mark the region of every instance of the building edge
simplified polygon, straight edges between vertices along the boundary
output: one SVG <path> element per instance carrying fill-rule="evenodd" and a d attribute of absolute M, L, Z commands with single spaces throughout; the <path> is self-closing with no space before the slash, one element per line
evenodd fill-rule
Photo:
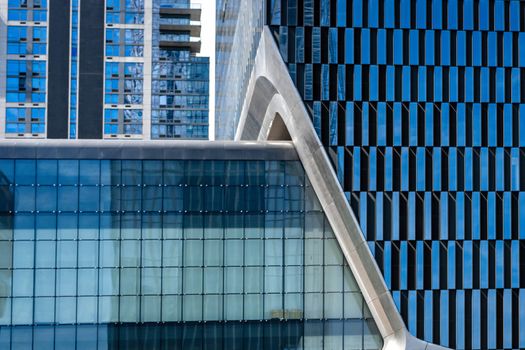
<path fill-rule="evenodd" d="M 438 350 L 446 348 L 420 340 L 409 333 L 386 285 L 382 275 L 362 233 L 357 220 L 347 200 L 323 146 L 316 133 L 304 104 L 291 78 L 277 46 L 268 27 L 265 26 L 257 50 L 254 67 L 252 71 L 235 136 L 235 141 L 290 139 L 293 144 L 332 227 L 339 244 L 360 288 L 364 298 L 383 338 L 383 350 L 414 349 Z"/>

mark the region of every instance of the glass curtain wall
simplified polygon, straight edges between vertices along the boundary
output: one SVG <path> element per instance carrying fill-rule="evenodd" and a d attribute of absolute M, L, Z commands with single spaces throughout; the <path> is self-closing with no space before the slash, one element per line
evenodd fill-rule
<path fill-rule="evenodd" d="M 132 344 L 141 349 L 382 349 L 382 339 L 302 167 L 298 161 L 62 160 L 0 160 L 0 348 L 30 348 L 34 344 L 70 348 L 75 345 L 83 348 L 104 349 Z"/>
<path fill-rule="evenodd" d="M 252 71 L 264 21 L 264 1 L 252 0 L 217 0 L 216 7 L 216 94 L 216 139 L 230 139 L 234 138 L 250 76 Z"/>
<path fill-rule="evenodd" d="M 525 84 L 525 2 L 514 0 L 365 0 L 266 0 L 269 25 L 293 80 L 310 114 L 314 126 L 331 159 L 338 177 L 409 331 L 420 339 L 455 349 L 525 349 L 525 276 L 523 263 L 525 254 L 525 227 L 522 219 L 525 212 Z"/>

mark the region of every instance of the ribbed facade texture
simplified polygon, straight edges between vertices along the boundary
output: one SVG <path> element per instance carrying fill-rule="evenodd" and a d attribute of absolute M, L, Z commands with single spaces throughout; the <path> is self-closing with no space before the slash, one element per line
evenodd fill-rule
<path fill-rule="evenodd" d="M 410 332 L 421 339 L 455 349 L 525 349 L 525 194 L 525 78 L 525 3 L 520 1 L 478 0 L 399 0 L 268 0 L 266 4 L 266 19 L 297 88 L 303 99 L 319 137 L 326 147 L 351 206 Z"/>
<path fill-rule="evenodd" d="M 0 104 L 0 138 L 101 139 L 113 139 L 208 138 L 209 62 L 208 57 L 196 57 L 200 51 L 200 9 L 188 1 L 140 0 L 12 0 L 0 0 L 0 26 L 1 36 L 0 65 L 6 66 L 4 80 L 0 85 L 0 96 L 6 100 Z"/>
<path fill-rule="evenodd" d="M 216 0 L 216 21 L 217 25 L 216 34 L 216 122 L 216 139 L 233 139 L 241 111 L 243 107 L 243 101 L 254 64 L 256 52 L 261 35 L 261 30 L 264 23 L 264 2 L 260 0 Z"/>
<path fill-rule="evenodd" d="M 71 6 L 70 21 L 71 25 L 70 48 L 70 82 L 69 89 L 70 87 L 69 114 L 69 139 L 76 139 L 77 125 L 77 120 L 78 88 L 78 73 L 79 33 L 79 6 L 80 0 L 71 0 Z"/>

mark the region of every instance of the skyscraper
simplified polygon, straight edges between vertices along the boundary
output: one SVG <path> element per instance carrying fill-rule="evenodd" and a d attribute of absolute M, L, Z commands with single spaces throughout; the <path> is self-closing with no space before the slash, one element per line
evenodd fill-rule
<path fill-rule="evenodd" d="M 525 254 L 525 229 L 523 218 L 525 203 L 525 126 L 523 74 L 525 65 L 525 4 L 520 1 L 481 0 L 477 1 L 361 0 L 346 1 L 272 0 L 262 1 L 252 10 L 263 15 L 266 28 L 251 30 L 259 49 L 246 48 L 241 52 L 219 45 L 217 63 L 223 54 L 245 57 L 239 66 L 252 69 L 237 101 L 217 102 L 217 125 L 231 125 L 230 129 L 217 128 L 219 138 L 255 139 L 290 138 L 300 144 L 305 126 L 292 123 L 304 111 L 329 156 L 343 190 L 407 328 L 415 336 L 426 341 L 456 349 L 525 349 L 525 281 L 522 261 Z M 231 38 L 251 29 L 240 19 L 227 27 L 237 27 Z M 218 16 L 219 34 L 225 25 Z M 238 67 L 224 67 L 225 71 L 236 72 Z M 261 31 L 269 33 L 263 40 L 258 39 Z M 257 15 L 240 12 L 239 18 Z M 279 69 L 279 63 L 286 67 L 287 74 Z M 233 79 L 243 78 L 239 72 Z"/>
<path fill-rule="evenodd" d="M 216 58 L 216 104 L 219 117 L 216 121 L 216 133 L 218 138 L 233 139 L 243 101 L 243 97 L 245 93 L 252 69 L 264 19 L 262 8 L 262 1 L 258 0 L 217 0 L 216 5 L 217 9 L 216 14 L 216 49 L 217 53 Z"/>
<path fill-rule="evenodd" d="M 436 350 L 435 346 L 409 336 L 343 194 L 324 151 L 307 119 L 295 123 L 307 131 L 297 142 L 235 142 L 104 140 L 0 140 L 0 348 L 19 349 L 63 348 L 100 349 L 305 349 L 414 349 Z M 48 133 L 71 132 L 75 123 L 79 138 L 96 138 L 97 133 L 110 138 L 138 138 L 141 133 L 169 137 L 181 102 L 177 89 L 190 92 L 194 106 L 205 102 L 195 96 L 202 87 L 180 85 L 178 79 L 202 73 L 180 63 L 181 58 L 194 62 L 192 53 L 199 45 L 188 38 L 198 32 L 191 19 L 199 12 L 184 3 L 163 0 L 151 9 L 139 1 L 101 2 L 84 0 L 72 6 L 51 0 L 49 10 L 50 33 L 62 34 L 53 18 L 59 13 L 54 6 L 62 5 L 71 10 L 78 39 L 54 44 L 72 52 L 73 65 L 67 61 L 60 70 L 58 50 L 48 57 L 46 67 L 53 65 L 75 89 L 53 89 L 77 115 L 64 121 L 65 129 L 52 129 L 48 115 L 45 126 Z M 253 67 L 259 66 L 255 54 L 260 41 L 270 44 L 267 31 L 259 30 L 256 38 L 237 36 L 236 49 L 244 54 L 249 47 L 248 64 L 235 71 L 238 93 L 250 87 L 246 81 Z M 20 55 L 24 69 L 14 76 L 20 90 L 27 88 L 25 76 L 35 77 Z M 262 30 L 263 15 L 255 15 L 243 23 Z M 245 10 L 257 14 L 258 2 L 240 2 Z M 274 138 L 285 137 L 277 121 L 271 129 Z M 12 5 L 23 13 L 26 5 L 35 9 L 36 1 Z M 104 107 L 104 118 L 96 112 L 98 103 Z M 46 106 L 60 107 L 49 99 Z M 280 71 L 280 77 L 286 80 L 288 73 Z M 229 62 L 243 64 L 244 58 Z M 257 128 L 245 123 L 253 133 Z"/>
<path fill-rule="evenodd" d="M 12 138 L 128 139 L 191 138 L 207 139 L 209 84 L 209 58 L 195 56 L 200 50 L 200 9 L 186 1 L 138 0 L 96 0 L 92 1 L 70 0 L 58 1 L 36 0 L 1 0 L 0 4 L 1 32 L 8 34 L 1 38 L 0 66 L 6 67 L 5 77 L 0 85 L 0 93 L 5 104 L 0 105 L 0 137 Z"/>

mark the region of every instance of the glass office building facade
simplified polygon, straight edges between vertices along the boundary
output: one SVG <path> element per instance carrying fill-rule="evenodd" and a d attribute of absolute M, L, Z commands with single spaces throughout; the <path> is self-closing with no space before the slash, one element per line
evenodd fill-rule
<path fill-rule="evenodd" d="M 264 157 L 243 149 L 231 160 L 217 159 L 212 155 L 226 152 L 209 146 L 203 148 L 208 156 L 198 159 L 131 159 L 115 157 L 108 159 L 63 156 L 28 158 L 22 152 L 4 149 L 12 158 L 0 160 L 0 346 L 6 349 L 98 349 L 128 348 L 146 349 L 381 349 L 383 341 L 372 318 L 300 162 L 279 149 Z M 64 154 L 81 154 L 79 150 L 68 150 Z"/>
<path fill-rule="evenodd" d="M 278 45 L 283 59 L 311 117 L 315 129 L 331 158 L 339 179 L 401 314 L 410 332 L 421 339 L 455 349 L 525 349 L 525 228 L 524 223 L 525 193 L 525 88 L 523 84 L 525 61 L 525 3 L 513 0 L 446 1 L 392 0 L 267 0 L 265 24 L 269 26 Z M 220 121 L 222 105 L 217 105 L 217 115 Z"/>
<path fill-rule="evenodd" d="M 264 23 L 264 2 L 260 0 L 217 0 L 216 5 L 216 75 L 215 79 L 216 89 L 216 135 L 216 139 L 233 139 L 243 104 L 243 99 L 247 89 L 248 83 L 254 64 L 255 56 L 260 39 L 262 27 Z"/>
<path fill-rule="evenodd" d="M 3 63 L 7 69 L 6 75 L 1 78 L 6 80 L 4 97 L 6 105 L 2 113 L 5 117 L 5 134 L 14 137 L 42 137 L 45 133 L 46 128 L 45 124 L 47 101 L 46 97 L 47 83 L 47 17 L 48 11 L 47 0 L 38 0 L 29 2 L 25 0 L 15 0 L 7 2 L 7 42 L 1 43 L 7 47 Z"/>
<path fill-rule="evenodd" d="M 177 138 L 208 139 L 209 91 L 209 57 L 195 56 L 200 50 L 200 7 L 191 4 L 189 0 L 161 1 L 155 0 L 153 12 L 152 65 L 151 135 L 152 139 Z"/>
<path fill-rule="evenodd" d="M 0 0 L 0 77 L 0 138 L 89 139 L 208 139 L 209 79 L 209 58 L 200 56 L 201 9 L 187 0 L 105 0 L 98 1 L 64 0 L 59 1 L 37 0 Z"/>
<path fill-rule="evenodd" d="M 145 98 L 144 94 L 145 36 L 145 0 L 126 1 L 114 0 L 106 0 L 105 32 L 104 73 L 104 138 L 137 137 L 142 139 Z"/>

